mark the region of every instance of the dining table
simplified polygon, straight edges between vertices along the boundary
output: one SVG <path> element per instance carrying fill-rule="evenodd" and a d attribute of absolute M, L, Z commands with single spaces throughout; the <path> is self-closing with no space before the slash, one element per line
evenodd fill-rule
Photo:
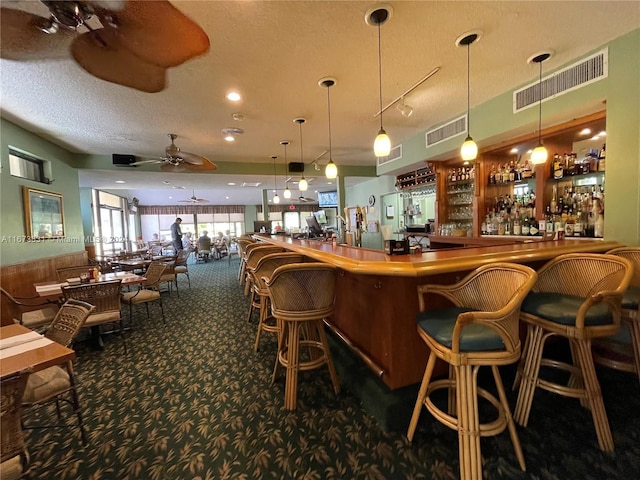
<path fill-rule="evenodd" d="M 34 287 L 38 296 L 43 297 L 62 297 L 62 287 L 70 285 L 78 285 L 83 284 L 79 278 L 76 279 L 72 278 L 62 282 L 56 281 L 50 281 L 34 283 Z M 107 282 L 122 279 L 122 286 L 128 286 L 137 285 L 145 282 L 147 277 L 129 272 L 123 271 L 121 272 L 115 272 L 100 274 L 96 280 L 90 280 L 90 283 L 101 282 Z"/>
<path fill-rule="evenodd" d="M 34 371 L 42 370 L 52 366 L 62 364 L 75 358 L 74 350 L 67 348 L 20 324 L 14 324 L 0 327 L 0 377 L 5 377 L 27 369 Z"/>

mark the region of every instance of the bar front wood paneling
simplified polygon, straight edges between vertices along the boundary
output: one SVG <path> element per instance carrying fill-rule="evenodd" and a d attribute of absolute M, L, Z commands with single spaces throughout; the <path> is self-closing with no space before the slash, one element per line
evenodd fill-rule
<path fill-rule="evenodd" d="M 56 269 L 78 265 L 84 265 L 88 263 L 87 252 L 82 251 L 63 255 L 39 259 L 12 265 L 7 265 L 0 267 L 0 285 L 12 295 L 26 297 L 36 297 L 34 283 L 45 282 L 51 280 L 57 280 Z M 1 325 L 10 325 L 12 322 L 3 297 L 0 313 L 1 317 Z"/>
<path fill-rule="evenodd" d="M 417 334 L 415 318 L 418 311 L 417 285 L 427 283 L 448 284 L 453 283 L 478 266 L 499 261 L 515 262 L 538 268 L 547 261 L 561 254 L 575 252 L 603 252 L 620 245 L 615 242 L 565 240 L 431 251 L 420 254 L 388 256 L 384 252 L 346 246 L 338 246 L 314 240 L 294 240 L 285 236 L 258 235 L 260 240 L 284 247 L 316 260 L 339 267 L 335 314 L 327 323 L 381 378 L 389 388 L 394 389 L 419 382 L 424 372 L 429 351 Z"/>

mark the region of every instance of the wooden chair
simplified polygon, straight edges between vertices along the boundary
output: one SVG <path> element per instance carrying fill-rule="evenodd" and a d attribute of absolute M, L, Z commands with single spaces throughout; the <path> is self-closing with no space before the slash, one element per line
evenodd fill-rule
<path fill-rule="evenodd" d="M 289 264 L 277 268 L 265 283 L 271 300 L 272 313 L 278 323 L 278 352 L 271 382 L 275 382 L 279 365 L 285 366 L 286 371 L 284 408 L 288 410 L 295 410 L 297 401 L 298 372 L 314 369 L 327 365 L 336 396 L 340 391 L 340 386 L 330 353 L 323 322 L 332 315 L 334 310 L 337 270 L 334 266 L 317 262 Z M 309 354 L 305 357 L 301 356 L 302 352 Z"/>
<path fill-rule="evenodd" d="M 132 310 L 134 305 L 145 304 L 148 319 L 150 315 L 149 308 L 149 303 L 156 301 L 159 302 L 162 314 L 162 321 L 166 324 L 163 306 L 159 287 L 161 278 L 166 269 L 166 265 L 158 262 L 152 262 L 149 266 L 145 275 L 146 281 L 140 285 L 138 290 L 123 293 L 121 297 L 121 302 L 129 306 L 129 320 L 132 325 L 133 323 Z"/>
<path fill-rule="evenodd" d="M 197 250 L 196 257 L 196 262 L 207 262 L 210 260 L 212 248 L 211 239 L 207 236 L 206 238 L 200 237 L 198 240 Z"/>
<path fill-rule="evenodd" d="M 636 374 L 640 381 L 640 247 L 621 247 L 608 251 L 607 253 L 625 258 L 632 262 L 634 269 L 634 273 L 630 285 L 623 295 L 621 306 L 621 328 L 618 334 L 608 337 L 594 339 L 593 345 L 594 361 L 599 364 L 612 368 Z"/>
<path fill-rule="evenodd" d="M 83 444 L 87 444 L 80 404 L 77 392 L 72 362 L 68 361 L 63 365 L 56 365 L 33 373 L 29 376 L 22 400 L 22 407 L 27 408 L 55 401 L 58 421 L 60 421 L 61 412 L 59 406 L 59 401 L 65 401 L 71 405 L 76 416 Z M 95 310 L 94 306 L 82 301 L 70 299 L 62 305 L 55 319 L 45 333 L 46 337 L 69 348 L 91 313 Z M 45 428 L 67 426 L 64 424 L 43 426 L 25 426 L 25 428 Z"/>
<path fill-rule="evenodd" d="M 521 303 L 536 281 L 536 272 L 527 266 L 507 263 L 495 263 L 480 267 L 454 285 L 419 285 L 418 290 L 420 312 L 418 316 L 418 334 L 431 350 L 407 434 L 408 440 L 412 441 L 423 405 L 439 421 L 450 428 L 458 431 L 460 467 L 460 479 L 482 479 L 482 466 L 480 448 L 480 437 L 497 435 L 508 428 L 518 461 L 522 470 L 526 470 L 525 461 L 498 368 L 518 361 L 520 354 L 519 323 L 518 319 Z M 477 375 L 481 365 L 491 367 L 499 398 L 477 385 Z M 478 396 L 485 398 L 498 410 L 498 418 L 490 423 L 481 424 L 478 412 Z M 450 308 L 426 310 L 426 294 L 437 294 L 449 300 L 454 306 Z M 448 390 L 449 398 L 448 413 L 437 407 L 430 396 L 432 392 L 444 388 Z M 448 379 L 432 381 L 431 377 L 438 358 L 448 363 L 450 375 Z"/>
<path fill-rule="evenodd" d="M 14 297 L 1 287 L 0 290 L 1 294 L 8 307 L 8 311 L 14 322 L 23 325 L 28 328 L 36 329 L 50 324 L 58 311 L 59 308 L 57 303 L 40 297 Z"/>
<path fill-rule="evenodd" d="M 70 278 L 79 278 L 83 274 L 88 274 L 89 270 L 94 267 L 90 265 L 80 265 L 82 266 L 77 266 L 60 268 L 56 269 L 58 281 L 63 282 Z"/>
<path fill-rule="evenodd" d="M 252 288 L 252 282 L 253 278 L 252 273 L 260 259 L 268 254 L 285 252 L 285 249 L 281 247 L 270 245 L 258 245 L 257 247 L 251 248 L 247 255 L 245 271 L 246 278 L 245 281 L 244 295 L 247 296 Z"/>
<path fill-rule="evenodd" d="M 278 333 L 278 328 L 274 318 L 269 316 L 269 305 L 270 307 L 269 293 L 266 287 L 265 283 L 271 276 L 275 269 L 283 265 L 294 263 L 302 263 L 304 259 L 304 255 L 291 252 L 286 252 L 282 253 L 275 253 L 266 255 L 259 260 L 252 272 L 253 282 L 252 296 L 248 316 L 248 320 L 250 323 L 253 312 L 257 309 L 259 310 L 259 320 L 254 348 L 256 352 L 259 350 L 259 344 L 261 332 Z M 270 318 L 274 321 L 272 323 L 268 322 Z"/>
<path fill-rule="evenodd" d="M 22 405 L 21 401 L 24 393 L 28 378 L 31 372 L 30 370 L 25 370 L 0 379 L 0 479 L 5 480 L 16 480 L 21 478 L 27 473 L 29 465 L 29 455 L 25 444 L 21 421 L 22 411 Z"/>
<path fill-rule="evenodd" d="M 240 254 L 238 244 L 238 242 L 236 238 L 231 238 L 228 243 L 227 245 L 228 257 L 229 264 L 231 264 L 232 257 L 237 256 L 240 258 Z"/>
<path fill-rule="evenodd" d="M 121 312 L 121 279 L 113 281 L 85 284 L 62 287 L 63 296 L 65 300 L 74 299 L 83 301 L 95 306 L 95 309 L 87 319 L 84 326 L 92 328 L 92 332 L 101 347 L 100 326 L 110 324 L 117 327 L 123 342 L 125 353 L 127 352 L 127 347 L 123 332 L 123 328 Z"/>
<path fill-rule="evenodd" d="M 543 266 L 538 272 L 538 279 L 533 289 L 522 304 L 521 318 L 528 326 L 527 337 L 515 384 L 519 386 L 518 398 L 514 415 L 516 422 L 523 426 L 527 425 L 535 391 L 538 387 L 560 395 L 581 399 L 581 404 L 591 411 L 600 448 L 604 451 L 614 451 L 614 445 L 591 351 L 593 339 L 610 336 L 619 331 L 621 320 L 621 301 L 633 275 L 633 267 L 630 261 L 618 256 L 602 254 L 566 254 L 555 258 Z M 542 358 L 546 340 L 554 336 L 566 338 L 569 342 L 573 365 L 556 359 Z M 541 366 L 568 371 L 571 375 L 566 385 L 539 376 Z"/>

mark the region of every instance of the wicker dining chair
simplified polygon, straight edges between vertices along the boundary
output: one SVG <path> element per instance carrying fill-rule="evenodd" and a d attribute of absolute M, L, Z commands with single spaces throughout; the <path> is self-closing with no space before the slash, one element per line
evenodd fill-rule
<path fill-rule="evenodd" d="M 36 329 L 50 324 L 58 311 L 59 307 L 57 302 L 54 302 L 41 297 L 14 297 L 3 288 L 0 287 L 0 292 L 7 305 L 9 314 L 15 323 L 18 323 L 30 329 Z"/>
<path fill-rule="evenodd" d="M 178 254 L 176 258 L 174 271 L 176 276 L 176 284 L 177 286 L 178 276 L 181 274 L 187 276 L 188 284 L 189 288 L 191 288 L 190 279 L 188 270 L 187 261 L 192 251 L 191 249 L 182 249 Z"/>
<path fill-rule="evenodd" d="M 58 420 L 60 422 L 61 412 L 58 402 L 63 401 L 71 405 L 76 416 L 81 436 L 82 443 L 86 445 L 86 438 L 80 404 L 77 391 L 72 361 L 68 360 L 64 365 L 55 365 L 33 373 L 29 376 L 22 400 L 22 405 L 25 409 L 55 401 Z M 70 347 L 89 316 L 97 308 L 86 302 L 73 299 L 69 299 L 61 307 L 54 320 L 45 333 L 45 337 L 64 346 Z M 25 428 L 44 428 L 68 426 L 64 424 L 60 424 L 41 426 L 25 426 Z"/>
<path fill-rule="evenodd" d="M 331 265 L 317 262 L 288 264 L 278 267 L 265 283 L 271 300 L 271 311 L 278 324 L 278 351 L 273 372 L 272 383 L 276 381 L 279 365 L 286 368 L 284 408 L 288 410 L 295 410 L 297 403 L 298 371 L 312 370 L 327 365 L 335 394 L 339 395 L 340 385 L 332 359 L 324 327 L 324 320 L 329 318 L 334 312 L 337 272 L 337 268 Z"/>
<path fill-rule="evenodd" d="M 102 325 L 111 325 L 115 326 L 123 342 L 125 354 L 127 353 L 127 349 L 126 340 L 123 334 L 124 329 L 123 326 L 121 312 L 121 285 L 122 279 L 112 281 L 75 285 L 62 287 L 63 296 L 65 300 L 74 299 L 84 301 L 96 307 L 92 313 L 87 319 L 84 325 L 86 327 L 92 327 L 93 332 L 97 337 L 100 343 L 99 329 Z"/>
<path fill-rule="evenodd" d="M 176 261 L 174 260 L 162 262 L 166 268 L 160 279 L 160 284 L 166 283 L 168 286 L 169 295 L 173 292 L 173 287 L 175 284 L 176 293 L 179 299 L 179 288 L 177 280 L 176 267 Z"/>
<path fill-rule="evenodd" d="M 89 272 L 95 266 L 89 265 L 82 265 L 78 266 L 59 268 L 56 269 L 57 277 L 59 282 L 64 282 L 68 279 L 73 278 L 80 278 L 82 274 L 88 274 Z"/>
<path fill-rule="evenodd" d="M 543 266 L 538 272 L 538 281 L 521 306 L 520 319 L 527 324 L 527 336 L 515 383 L 519 388 L 514 418 L 521 426 L 527 426 L 536 387 L 561 395 L 580 399 L 582 405 L 591 411 L 600 449 L 609 452 L 614 450 L 614 444 L 592 355 L 592 341 L 597 338 L 606 337 L 617 334 L 621 323 L 621 301 L 633 275 L 633 267 L 630 261 L 617 255 L 577 253 L 558 256 Z M 554 336 L 566 338 L 569 343 L 573 365 L 560 360 L 543 357 L 545 342 Z M 540 378 L 540 366 L 562 370 L 570 373 L 569 382 L 561 383 L 556 379 Z"/>
<path fill-rule="evenodd" d="M 146 281 L 139 286 L 138 290 L 123 293 L 121 297 L 121 302 L 129 306 L 129 321 L 132 326 L 133 322 L 132 310 L 134 305 L 145 304 L 148 319 L 150 316 L 149 303 L 158 301 L 160 306 L 163 323 L 166 323 L 160 290 L 160 285 L 161 279 L 166 269 L 166 265 L 159 262 L 152 262 L 149 266 L 145 274 Z"/>
<path fill-rule="evenodd" d="M 624 292 L 621 305 L 621 327 L 619 333 L 610 337 L 596 338 L 593 343 L 594 361 L 599 364 L 619 370 L 634 373 L 640 378 L 640 247 L 620 247 L 609 251 L 607 253 L 625 258 L 632 262 L 634 269 L 634 274 L 628 289 Z"/>
<path fill-rule="evenodd" d="M 536 281 L 536 272 L 529 267 L 510 263 L 494 263 L 479 267 L 454 285 L 419 285 L 418 292 L 420 312 L 417 318 L 419 335 L 431 350 L 407 433 L 408 440 L 412 442 L 423 405 L 440 422 L 458 432 L 460 468 L 460 479 L 482 479 L 482 467 L 479 437 L 496 435 L 508 428 L 520 468 L 525 471 L 526 465 L 499 371 L 498 366 L 516 363 L 520 357 L 519 318 L 520 305 Z M 478 412 L 478 396 L 489 401 L 498 410 L 498 418 L 489 424 L 480 423 Z M 480 366 L 490 366 L 499 398 L 476 384 Z M 452 303 L 454 307 L 426 310 L 427 302 L 425 296 L 432 294 L 441 295 Z M 449 396 L 448 413 L 439 408 L 430 396 L 435 390 L 447 389 Z M 432 375 L 438 358 L 449 364 L 450 378 L 432 381 Z"/>
<path fill-rule="evenodd" d="M 291 252 L 269 254 L 260 258 L 255 268 L 252 271 L 253 283 L 252 293 L 248 316 L 248 320 L 250 323 L 253 312 L 257 309 L 259 310 L 259 319 L 254 347 L 256 353 L 259 349 L 259 342 L 262 331 L 277 334 L 278 328 L 274 318 L 269 315 L 270 302 L 268 289 L 266 288 L 265 281 L 269 279 L 277 267 L 284 265 L 294 263 L 302 263 L 304 259 L 304 255 Z"/>
<path fill-rule="evenodd" d="M 27 369 L 0 379 L 0 479 L 5 480 L 16 480 L 24 477 L 29 467 L 29 454 L 25 443 L 21 421 L 22 415 L 22 399 L 31 370 Z"/>

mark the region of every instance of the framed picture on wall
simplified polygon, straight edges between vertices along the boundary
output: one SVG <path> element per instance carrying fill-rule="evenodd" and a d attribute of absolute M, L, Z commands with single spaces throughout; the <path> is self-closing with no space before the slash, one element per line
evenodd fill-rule
<path fill-rule="evenodd" d="M 47 192 L 23 186 L 23 201 L 26 232 L 27 237 L 34 239 L 48 239 L 61 238 L 65 237 L 63 206 L 63 196 L 59 194 Z"/>

